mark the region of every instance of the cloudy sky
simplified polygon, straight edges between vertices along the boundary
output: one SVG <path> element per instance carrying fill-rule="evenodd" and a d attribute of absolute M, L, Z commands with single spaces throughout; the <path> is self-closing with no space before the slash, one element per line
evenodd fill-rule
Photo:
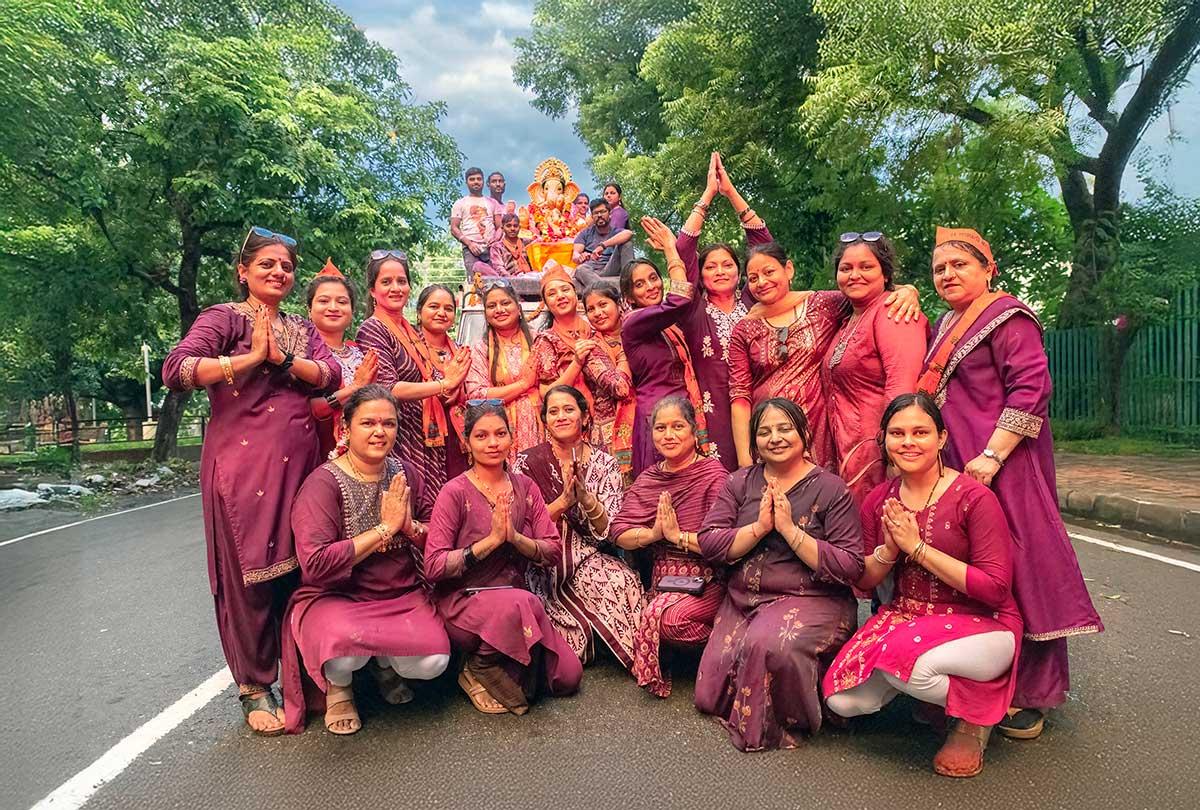
<path fill-rule="evenodd" d="M 442 100 L 448 107 L 441 127 L 455 139 L 468 164 L 480 166 L 486 174 L 498 169 L 508 180 L 508 196 L 523 202 L 536 165 L 546 157 L 556 156 L 568 164 L 579 186 L 590 193 L 594 184 L 587 167 L 588 152 L 572 129 L 573 119 L 552 120 L 530 106 L 532 94 L 517 86 L 512 79 L 513 39 L 529 33 L 533 0 L 460 0 L 456 2 L 421 0 L 335 0 L 371 38 L 395 51 L 402 62 L 401 74 L 420 100 Z"/>
<path fill-rule="evenodd" d="M 553 121 L 530 107 L 531 94 L 517 86 L 512 80 L 513 39 L 529 33 L 533 0 L 335 0 L 373 39 L 393 49 L 402 61 L 402 75 L 420 100 L 442 100 L 448 105 L 442 128 L 455 138 L 469 165 L 478 165 L 487 173 L 497 168 L 507 176 L 508 196 L 524 202 L 534 167 L 545 157 L 556 156 L 567 162 L 583 190 L 593 192 L 595 183 L 586 166 L 588 152 L 572 130 L 573 118 Z M 1155 175 L 1169 182 L 1181 194 L 1200 197 L 1200 67 L 1196 68 L 1171 113 L 1150 126 L 1126 174 L 1125 197 L 1137 199 L 1141 190 L 1134 176 L 1139 159 L 1156 159 Z"/>

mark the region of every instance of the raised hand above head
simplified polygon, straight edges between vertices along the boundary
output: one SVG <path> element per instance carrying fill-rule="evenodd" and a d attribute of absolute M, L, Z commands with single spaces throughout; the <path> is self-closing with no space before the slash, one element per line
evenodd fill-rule
<path fill-rule="evenodd" d="M 652 217 L 642 217 L 641 225 L 645 232 L 649 243 L 654 249 L 666 253 L 674 249 L 675 237 L 671 231 L 662 221 Z"/>

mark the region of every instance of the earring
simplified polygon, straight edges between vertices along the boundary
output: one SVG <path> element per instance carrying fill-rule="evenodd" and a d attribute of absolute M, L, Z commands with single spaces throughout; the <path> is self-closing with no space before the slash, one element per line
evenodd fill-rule
<path fill-rule="evenodd" d="M 942 456 L 942 450 L 943 449 L 939 448 L 938 452 L 938 456 L 939 479 L 944 475 L 944 466 Z"/>

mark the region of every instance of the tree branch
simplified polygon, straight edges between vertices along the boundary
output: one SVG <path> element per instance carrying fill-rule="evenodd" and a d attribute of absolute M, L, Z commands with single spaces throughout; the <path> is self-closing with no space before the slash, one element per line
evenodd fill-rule
<path fill-rule="evenodd" d="M 127 272 L 153 286 L 160 287 L 175 296 L 179 296 L 181 292 L 180 288 L 176 285 L 163 273 L 154 276 L 136 267 L 116 244 L 108 228 L 103 211 L 98 208 L 92 208 L 88 211 L 118 258 L 125 266 Z"/>
<path fill-rule="evenodd" d="M 1089 115 L 1101 125 L 1107 132 L 1112 133 L 1117 126 L 1118 118 L 1110 108 L 1113 90 L 1105 76 L 1104 69 L 1085 24 L 1081 24 L 1075 35 L 1075 42 L 1089 82 L 1089 92 L 1079 93 L 1079 97 L 1088 108 Z"/>
<path fill-rule="evenodd" d="M 1116 127 L 1100 151 L 1098 171 L 1105 176 L 1102 184 L 1097 174 L 1096 210 L 1115 210 L 1119 202 L 1120 179 L 1126 164 L 1152 117 L 1167 97 L 1179 84 L 1200 55 L 1200 1 L 1188 4 L 1146 69 L 1142 79 L 1119 117 Z"/>

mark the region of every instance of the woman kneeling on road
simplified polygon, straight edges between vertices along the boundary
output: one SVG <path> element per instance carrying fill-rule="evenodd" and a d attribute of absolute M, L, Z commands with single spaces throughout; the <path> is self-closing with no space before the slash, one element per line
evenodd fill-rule
<path fill-rule="evenodd" d="M 326 696 L 325 726 L 332 734 L 351 735 L 361 728 L 351 685 L 353 673 L 369 664 L 384 700 L 395 705 L 414 698 L 404 679 L 427 680 L 439 676 L 449 664 L 449 639 L 423 585 L 420 569 L 427 529 L 414 515 L 427 520 L 432 507 L 421 478 L 389 454 L 397 437 L 397 403 L 385 386 L 371 384 L 357 390 L 343 406 L 347 452 L 313 471 L 301 488 L 291 512 L 303 583 L 293 596 L 285 617 L 284 678 L 287 730 L 293 734 L 303 730 L 306 714 L 302 679 L 305 672 Z"/>
<path fill-rule="evenodd" d="M 467 656 L 458 681 L 477 709 L 488 714 L 525 714 L 542 685 L 555 696 L 576 692 L 582 677 L 581 660 L 555 629 L 539 597 L 527 590 L 527 566 L 553 567 L 561 556 L 561 539 L 541 493 L 532 479 L 505 469 L 513 438 L 503 405 L 492 400 L 473 403 L 466 412 L 465 433 L 472 466 L 448 483 L 437 496 L 431 521 L 426 560 L 429 580 L 436 583 L 435 600 L 455 648 Z"/>
<path fill-rule="evenodd" d="M 882 421 L 885 457 L 901 471 L 899 477 L 875 487 L 862 506 L 865 547 L 873 549 L 857 587 L 870 591 L 894 568 L 894 599 L 864 625 L 839 654 L 823 683 L 829 709 L 844 717 L 877 712 L 900 692 L 942 708 L 956 722 L 934 760 L 934 770 L 945 776 L 970 777 L 983 770 L 983 753 L 992 726 L 1005 716 L 1015 685 L 1015 665 L 1023 624 L 1011 591 L 1013 544 L 1006 519 L 995 494 L 969 476 L 943 467 L 940 454 L 948 439 L 940 411 L 930 397 L 921 393 L 900 395 L 889 404 Z"/>

